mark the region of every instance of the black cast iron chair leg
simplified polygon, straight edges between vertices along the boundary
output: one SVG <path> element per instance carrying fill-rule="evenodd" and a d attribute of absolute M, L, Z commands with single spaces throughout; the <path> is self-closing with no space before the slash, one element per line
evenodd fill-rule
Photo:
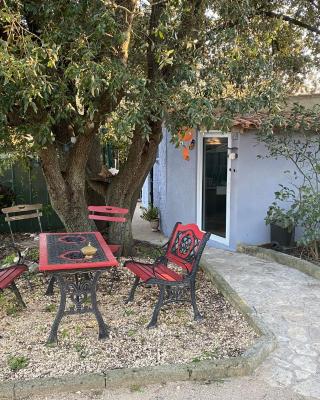
<path fill-rule="evenodd" d="M 133 301 L 135 292 L 138 285 L 139 285 L 140 279 L 138 276 L 136 276 L 128 297 L 126 301 L 125 300 L 125 304 L 126 304 Z"/>
<path fill-rule="evenodd" d="M 96 291 L 97 282 L 101 274 L 101 272 L 97 271 L 99 272 L 96 272 L 92 280 L 90 294 L 92 306 L 92 309 L 96 318 L 98 324 L 99 330 L 99 339 L 104 339 L 108 337 L 109 336 L 107 327 L 98 308 L 97 304 Z"/>
<path fill-rule="evenodd" d="M 203 319 L 203 317 L 200 313 L 197 306 L 196 302 L 195 285 L 195 281 L 192 281 L 190 284 L 191 302 L 193 307 L 194 315 L 194 320 L 199 320 Z"/>
<path fill-rule="evenodd" d="M 23 274 L 24 278 L 27 282 L 28 286 L 31 291 L 33 290 L 34 286 L 29 277 L 28 274 L 24 274 L 24 276 Z"/>
<path fill-rule="evenodd" d="M 26 305 L 23 300 L 19 290 L 18 289 L 15 283 L 13 282 L 12 282 L 10 287 L 13 292 L 14 293 L 19 304 L 21 306 L 24 308 L 26 308 Z"/>
<path fill-rule="evenodd" d="M 163 285 L 160 286 L 160 291 L 158 300 L 155 306 L 152 318 L 150 322 L 147 327 L 147 329 L 154 328 L 158 325 L 157 324 L 158 315 L 163 304 L 165 291 L 165 286 Z"/>
<path fill-rule="evenodd" d="M 110 283 L 108 291 L 108 294 L 111 294 L 114 286 L 114 283 L 119 281 L 120 280 L 120 276 L 119 271 L 117 267 L 113 267 L 115 268 L 111 268 L 110 274 L 111 276 Z"/>
<path fill-rule="evenodd" d="M 55 282 L 56 282 L 56 279 L 53 275 L 50 279 L 47 289 L 45 293 L 45 295 L 50 296 L 52 296 L 54 294 L 53 290 Z"/>
<path fill-rule="evenodd" d="M 57 334 L 59 326 L 60 323 L 64 315 L 66 303 L 66 286 L 64 278 L 61 275 L 54 279 L 57 279 L 59 285 L 60 291 L 60 302 L 59 306 L 54 322 L 53 322 L 49 337 L 47 341 L 47 344 L 56 343 L 57 341 Z"/>

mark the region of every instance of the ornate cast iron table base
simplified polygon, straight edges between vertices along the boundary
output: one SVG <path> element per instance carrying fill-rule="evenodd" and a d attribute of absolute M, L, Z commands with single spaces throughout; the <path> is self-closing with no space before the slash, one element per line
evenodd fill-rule
<path fill-rule="evenodd" d="M 108 337 L 108 329 L 97 306 L 96 291 L 97 283 L 102 271 L 100 270 L 90 272 L 86 271 L 68 272 L 61 272 L 52 274 L 52 279 L 56 280 L 60 289 L 60 304 L 54 321 L 51 330 L 47 343 L 57 343 L 57 334 L 60 322 L 65 315 L 81 314 L 91 312 L 95 315 L 99 328 L 99 339 L 103 339 Z M 66 310 L 67 297 L 70 299 L 72 304 L 68 310 Z"/>

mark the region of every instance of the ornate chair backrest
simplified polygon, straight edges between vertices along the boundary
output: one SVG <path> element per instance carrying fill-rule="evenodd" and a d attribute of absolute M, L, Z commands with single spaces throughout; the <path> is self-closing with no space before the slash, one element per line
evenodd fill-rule
<path fill-rule="evenodd" d="M 129 210 L 124 208 L 120 208 L 111 206 L 88 206 L 88 209 L 89 213 L 88 218 L 94 220 L 99 220 L 111 222 L 126 222 L 126 218 L 122 216 L 127 214 Z M 116 214 L 117 216 L 114 215 Z"/>
<path fill-rule="evenodd" d="M 196 224 L 191 224 L 183 225 L 179 222 L 177 222 L 174 228 L 169 241 L 165 256 L 169 262 L 171 262 L 187 270 L 189 275 L 194 275 L 196 274 L 201 256 L 207 242 L 210 236 L 210 233 L 201 231 Z"/>

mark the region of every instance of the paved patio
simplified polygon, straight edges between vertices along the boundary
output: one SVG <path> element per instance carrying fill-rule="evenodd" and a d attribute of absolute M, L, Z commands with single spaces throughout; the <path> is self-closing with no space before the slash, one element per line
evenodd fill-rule
<path fill-rule="evenodd" d="M 115 399 L 119 400 L 132 399 L 146 400 L 151 399 L 163 400 L 214 399 L 241 400 L 245 399 L 260 400 L 275 400 L 320 399 L 320 281 L 310 277 L 296 270 L 275 263 L 262 260 L 243 254 L 232 253 L 211 248 L 205 250 L 205 257 L 215 266 L 217 270 L 252 308 L 256 310 L 257 314 L 277 336 L 278 347 L 256 371 L 253 376 L 231 379 L 219 382 L 194 383 L 186 382 L 157 385 L 141 388 L 137 388 L 133 391 L 127 390 L 108 391 L 92 393 L 79 393 L 70 395 L 48 396 L 48 400 L 62 400 Z M 151 233 L 148 223 L 140 219 L 137 212 L 134 221 L 134 237 L 141 240 L 151 240 L 157 243 L 163 243 L 166 239 L 159 233 Z"/>
<path fill-rule="evenodd" d="M 278 342 L 278 348 L 256 372 L 254 378 L 273 387 L 287 388 L 290 392 L 309 397 L 320 399 L 320 281 L 298 271 L 276 263 L 262 260 L 248 255 L 228 252 L 208 247 L 205 252 L 205 257 L 251 307 L 256 311 L 258 315 L 276 335 Z M 147 226 L 139 221 L 136 214 L 135 227 L 135 237 L 147 241 L 148 231 Z M 157 234 L 157 242 L 165 241 L 161 234 Z"/>

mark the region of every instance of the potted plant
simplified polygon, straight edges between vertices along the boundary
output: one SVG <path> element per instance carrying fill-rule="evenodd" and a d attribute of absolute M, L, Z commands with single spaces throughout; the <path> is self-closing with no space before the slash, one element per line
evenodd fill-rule
<path fill-rule="evenodd" d="M 159 230 L 159 211 L 157 207 L 155 207 L 151 204 L 149 204 L 148 208 L 143 208 L 143 211 L 141 217 L 143 219 L 150 222 L 151 227 L 152 231 L 156 232 L 157 231 Z"/>
<path fill-rule="evenodd" d="M 293 209 L 286 210 L 281 208 L 275 201 L 269 208 L 267 212 L 267 216 L 265 219 L 266 224 L 270 224 L 271 243 L 276 243 L 281 246 L 291 246 L 294 240 L 295 224 L 295 218 L 294 214 Z"/>

